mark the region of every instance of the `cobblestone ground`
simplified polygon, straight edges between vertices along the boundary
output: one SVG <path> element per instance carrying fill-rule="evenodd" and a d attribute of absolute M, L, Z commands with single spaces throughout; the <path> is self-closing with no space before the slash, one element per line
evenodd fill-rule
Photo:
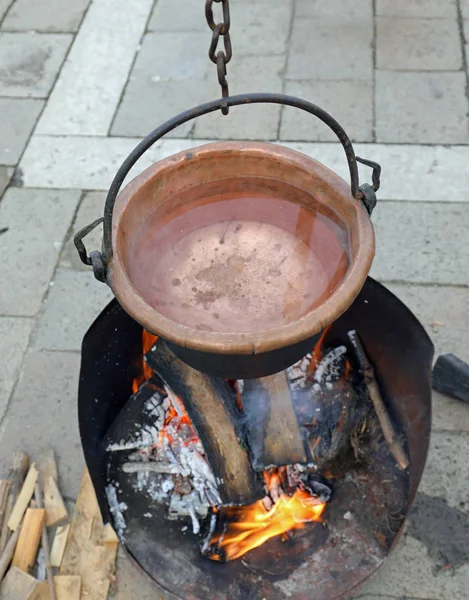
<path fill-rule="evenodd" d="M 142 136 L 176 112 L 219 95 L 214 66 L 207 57 L 210 35 L 204 20 L 204 0 L 77 0 L 0 0 L 0 215 L 0 274 L 0 466 L 5 474 L 12 449 L 23 447 L 32 453 L 51 441 L 58 452 L 63 490 L 71 502 L 76 495 L 83 463 L 75 415 L 80 341 L 86 329 L 112 295 L 79 263 L 71 242 L 72 232 L 102 214 L 104 193 L 119 164 Z M 300 95 L 328 109 L 350 133 L 361 155 L 382 162 L 384 178 L 374 218 L 378 250 L 372 274 L 403 299 L 422 321 L 437 347 L 435 352 L 450 351 L 469 361 L 469 171 L 468 80 L 469 0 L 232 0 L 232 36 L 234 56 L 228 68 L 231 92 L 270 91 Z M 386 566 L 358 595 L 362 599 L 466 600 L 469 596 L 468 540 L 451 533 L 446 521 L 462 531 L 469 526 L 469 407 L 435 393 L 431 451 L 418 498 L 420 521 L 411 516 L 406 534 Z M 147 153 L 137 171 L 159 158 L 210 139 L 263 139 L 283 142 L 320 160 L 347 177 L 342 152 L 322 124 L 289 108 L 258 106 L 233 108 L 228 119 L 215 114 L 182 127 Z M 115 596 L 123 600 L 155 598 L 155 593 L 122 557 Z M 99 234 L 88 243 L 97 247 Z"/>

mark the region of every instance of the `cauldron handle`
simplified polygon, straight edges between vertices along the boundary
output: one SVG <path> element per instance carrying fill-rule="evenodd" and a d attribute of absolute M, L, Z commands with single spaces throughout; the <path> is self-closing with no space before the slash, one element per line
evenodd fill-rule
<path fill-rule="evenodd" d="M 101 281 L 105 282 L 106 264 L 112 256 L 112 220 L 114 204 L 120 189 L 130 170 L 141 156 L 155 143 L 165 135 L 185 123 L 195 118 L 221 109 L 222 105 L 230 107 L 239 105 L 263 103 L 281 104 L 298 108 L 315 116 L 327 125 L 336 135 L 344 149 L 350 172 L 351 188 L 351 195 L 358 200 L 362 200 L 370 215 L 376 203 L 376 197 L 375 192 L 379 189 L 381 168 L 377 163 L 356 157 L 351 141 L 341 125 L 328 113 L 323 109 L 305 100 L 295 97 L 281 94 L 261 93 L 248 93 L 215 100 L 182 112 L 164 123 L 154 130 L 138 144 L 125 160 L 117 172 L 108 191 L 105 203 L 103 218 L 96 221 L 83 229 L 75 235 L 74 242 L 83 263 L 88 265 L 92 264 L 96 278 Z M 95 251 L 88 256 L 82 238 L 103 221 L 103 238 L 102 253 Z M 372 185 L 364 184 L 360 186 L 357 161 L 373 168 Z"/>

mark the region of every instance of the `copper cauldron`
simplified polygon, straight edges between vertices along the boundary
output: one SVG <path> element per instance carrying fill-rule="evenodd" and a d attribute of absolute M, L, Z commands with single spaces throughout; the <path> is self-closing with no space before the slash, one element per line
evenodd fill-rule
<path fill-rule="evenodd" d="M 104 216 L 75 235 L 75 243 L 83 261 L 93 266 L 96 278 L 109 284 L 121 306 L 146 329 L 168 341 L 176 355 L 196 369 L 226 378 L 248 378 L 265 376 L 287 368 L 310 350 L 315 336 L 349 308 L 366 280 L 374 255 L 374 234 L 369 215 L 376 202 L 375 192 L 379 186 L 379 165 L 356 158 L 350 141 L 340 125 L 323 110 L 303 100 L 282 95 L 250 94 L 211 102 L 179 115 L 150 134 L 130 155 L 119 170 L 107 195 Z M 350 170 L 351 186 L 320 163 L 304 155 L 278 145 L 262 143 L 223 142 L 205 145 L 164 159 L 148 168 L 119 193 L 120 187 L 133 164 L 159 138 L 187 120 L 221 108 L 222 101 L 230 106 L 256 102 L 274 102 L 295 106 L 317 116 L 332 128 L 344 147 Z M 81 239 L 104 220 L 103 252 L 87 253 Z M 373 185 L 359 186 L 357 160 L 373 168 Z"/>

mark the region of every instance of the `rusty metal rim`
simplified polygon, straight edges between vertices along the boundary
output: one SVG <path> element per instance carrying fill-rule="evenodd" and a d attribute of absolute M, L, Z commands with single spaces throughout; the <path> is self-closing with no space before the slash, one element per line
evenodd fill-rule
<path fill-rule="evenodd" d="M 133 318 L 150 331 L 177 345 L 199 351 L 218 354 L 235 354 L 246 355 L 259 354 L 291 346 L 316 334 L 332 321 L 338 318 L 351 304 L 361 289 L 371 266 L 374 254 L 374 233 L 371 221 L 363 205 L 350 197 L 346 182 L 322 164 L 307 156 L 290 149 L 272 144 L 251 142 L 218 142 L 207 144 L 191 150 L 191 160 L 211 154 L 217 155 L 234 147 L 251 154 L 263 152 L 308 171 L 314 172 L 347 201 L 348 196 L 356 214 L 356 233 L 358 240 L 359 250 L 345 277 L 332 294 L 324 303 L 296 321 L 273 329 L 249 333 L 217 333 L 197 330 L 166 318 L 147 303 L 134 286 L 125 267 L 125 260 L 116 248 L 116 238 L 118 234 L 120 217 L 128 201 L 139 186 L 166 168 L 175 168 L 178 164 L 187 162 L 187 150 L 169 157 L 150 167 L 132 181 L 119 196 L 112 234 L 114 253 L 108 264 L 107 281 L 121 305 Z"/>

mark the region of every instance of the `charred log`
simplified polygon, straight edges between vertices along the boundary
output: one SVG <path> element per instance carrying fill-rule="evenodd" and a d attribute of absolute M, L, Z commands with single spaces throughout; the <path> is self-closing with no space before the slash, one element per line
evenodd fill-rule
<path fill-rule="evenodd" d="M 309 460 L 315 463 L 319 469 L 326 469 L 330 467 L 332 462 L 336 460 L 339 454 L 347 452 L 350 448 L 352 434 L 357 425 L 357 415 L 358 393 L 354 379 L 354 374 L 350 373 L 350 366 L 347 360 L 345 347 L 340 346 L 328 352 L 317 366 L 311 381 L 301 387 L 297 387 L 293 392 L 295 409 L 299 423 L 306 440 Z"/>
<path fill-rule="evenodd" d="M 157 376 L 153 376 L 142 384 L 137 392 L 130 397 L 111 426 L 104 441 L 107 451 L 113 451 L 139 449 L 144 448 L 156 443 L 159 431 L 164 423 L 166 393 L 163 388 L 163 383 Z"/>
<path fill-rule="evenodd" d="M 242 444 L 241 433 L 241 416 L 232 390 L 225 380 L 212 377 L 195 370 L 187 365 L 175 356 L 164 341 L 159 339 L 145 357 L 148 363 L 152 368 L 181 400 L 196 430 L 205 451 L 206 458 L 219 484 L 218 490 L 223 503 L 230 504 L 250 504 L 266 495 L 264 487 L 251 465 L 247 451 Z"/>
<path fill-rule="evenodd" d="M 252 464 L 256 470 L 262 471 L 273 466 L 281 466 L 298 463 L 307 463 L 307 458 L 301 433 L 293 406 L 291 393 L 285 371 L 271 376 L 250 380 L 245 380 L 242 398 L 243 409 L 246 417 L 246 428 Z"/>

